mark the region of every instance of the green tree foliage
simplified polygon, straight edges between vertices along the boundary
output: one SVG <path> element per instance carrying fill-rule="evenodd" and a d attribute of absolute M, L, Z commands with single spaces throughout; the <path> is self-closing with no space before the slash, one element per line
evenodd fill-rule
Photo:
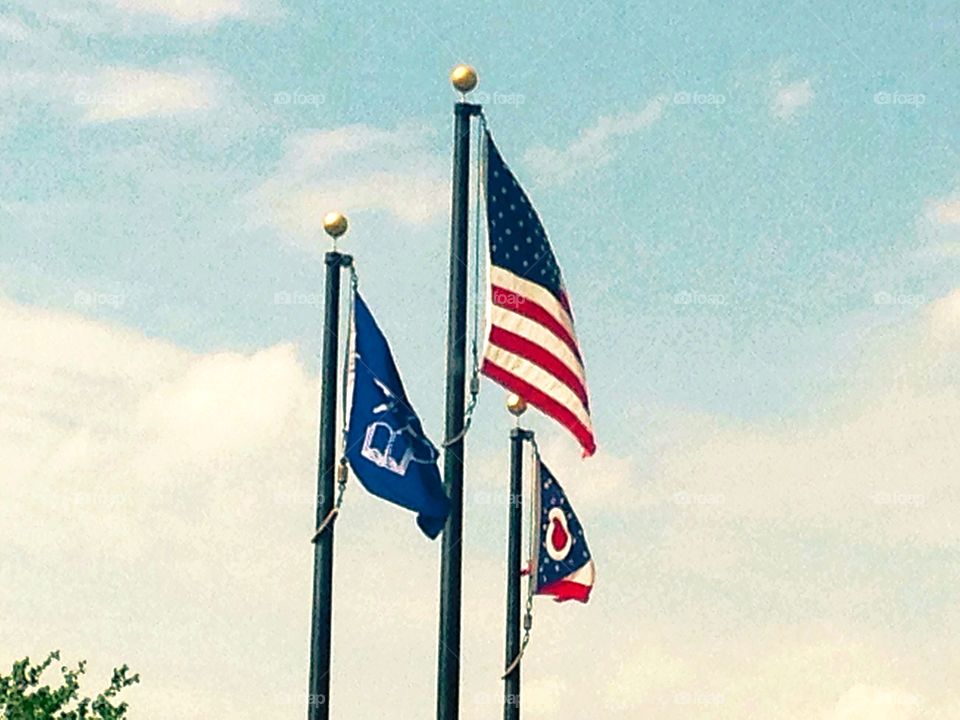
<path fill-rule="evenodd" d="M 127 704 L 123 702 L 116 703 L 116 697 L 124 688 L 139 682 L 139 675 L 129 675 L 129 669 L 126 665 L 114 670 L 110 685 L 94 698 L 80 698 L 79 691 L 80 676 L 85 672 L 85 662 L 81 661 L 75 670 L 61 665 L 62 682 L 57 688 L 41 684 L 42 677 L 55 660 L 59 661 L 60 653 L 52 652 L 41 664 L 31 665 L 29 658 L 15 662 L 10 675 L 0 674 L 0 717 L 4 720 L 117 720 L 126 717 Z"/>

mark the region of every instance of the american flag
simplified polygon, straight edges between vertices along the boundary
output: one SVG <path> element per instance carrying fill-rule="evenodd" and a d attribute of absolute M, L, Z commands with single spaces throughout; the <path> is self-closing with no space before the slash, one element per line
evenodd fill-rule
<path fill-rule="evenodd" d="M 556 420 L 573 434 L 582 447 L 585 456 L 593 455 L 596 448 L 582 357 L 574 329 L 573 315 L 560 269 L 537 213 L 503 159 L 487 131 L 486 191 L 490 260 L 489 333 L 481 371 L 490 378 Z"/>

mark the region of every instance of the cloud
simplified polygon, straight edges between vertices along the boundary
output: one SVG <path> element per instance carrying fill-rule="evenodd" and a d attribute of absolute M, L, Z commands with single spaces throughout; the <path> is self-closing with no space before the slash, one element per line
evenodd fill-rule
<path fill-rule="evenodd" d="M 601 447 L 588 463 L 591 477 L 602 478 L 602 482 L 589 482 L 567 490 L 571 495 L 571 501 L 585 522 L 590 515 L 622 514 L 653 501 L 644 493 L 639 481 L 642 475 L 635 466 L 632 458 L 618 456 Z M 545 432 L 539 442 L 542 454 L 549 466 L 555 469 L 583 466 L 581 450 L 570 438 Z"/>
<path fill-rule="evenodd" d="M 217 103 L 217 81 L 211 73 L 204 71 L 182 72 L 167 72 L 121 67 L 105 68 L 92 76 L 78 81 L 74 101 L 83 108 L 85 121 L 92 123 L 104 123 L 122 120 L 168 117 L 210 109 Z"/>
<path fill-rule="evenodd" d="M 67 314 L 22 307 L 0 299 L 0 334 L 8 340 L 0 352 L 0 455 L 5 459 L 0 481 L 0 543 L 14 560 L 5 566 L 5 580 L 30 590 L 2 596 L 4 665 L 23 653 L 37 656 L 59 646 L 72 661 L 88 656 L 93 674 L 103 677 L 114 663 L 128 662 L 145 680 L 128 698 L 150 716 L 215 716 L 227 711 L 239 717 L 300 716 L 303 709 L 310 608 L 313 506 L 316 483 L 316 377 L 306 371 L 292 346 L 280 345 L 250 353 L 223 352 L 200 354 L 129 331 Z M 355 679 L 364 673 L 350 666 L 383 654 L 432 668 L 431 648 L 416 640 L 435 628 L 431 590 L 435 588 L 435 547 L 420 537 L 411 515 L 366 497 L 352 486 L 344 518 L 337 525 L 341 586 L 338 596 L 338 669 Z M 377 697 L 351 702 L 361 718 L 376 715 Z M 426 670 L 410 690 L 427 698 L 433 674 Z M 345 707 L 351 691 L 336 684 Z M 297 668 L 279 678 L 276 667 Z M 417 705 L 400 690 L 401 704 Z M 204 671 L 215 664 L 224 674 Z"/>
<path fill-rule="evenodd" d="M 24 42 L 30 35 L 30 30 L 18 17 L 11 15 L 0 15 L 0 38 L 14 42 Z"/>
<path fill-rule="evenodd" d="M 365 125 L 352 125 L 334 129 L 301 133 L 287 140 L 284 155 L 273 176 L 256 191 L 254 199 L 257 209 L 253 223 L 267 222 L 305 239 L 315 240 L 320 216 L 329 208 L 346 208 L 353 214 L 368 212 L 384 212 L 407 224 L 418 225 L 430 222 L 446 213 L 449 206 L 448 162 L 430 148 L 431 131 L 417 126 L 406 126 L 391 130 Z"/>
<path fill-rule="evenodd" d="M 78 316 L 0 301 L 0 444 L 0 542 L 13 561 L 5 565 L 5 581 L 21 590 L 0 595 L 4 658 L 61 647 L 69 660 L 90 657 L 93 683 L 114 663 L 127 662 L 145 678 L 127 697 L 135 711 L 150 716 L 302 717 L 310 611 L 311 547 L 315 477 L 317 380 L 287 343 L 250 352 L 201 353 Z M 818 526 L 827 515 L 863 544 L 876 535 L 859 532 L 862 509 L 846 500 L 874 491 L 871 475 L 879 464 L 910 465 L 911 481 L 926 482 L 931 468 L 953 482 L 956 404 L 945 412 L 960 317 L 960 291 L 927 307 L 916 328 L 901 328 L 900 342 L 872 354 L 880 365 L 867 407 L 859 403 L 790 432 L 688 419 L 660 457 L 580 461 L 571 447 L 543 442 L 585 522 L 599 572 L 596 592 L 586 608 L 537 601 L 533 637 L 524 662 L 524 717 L 546 720 L 562 708 L 574 714 L 628 720 L 644 713 L 670 720 L 735 720 L 757 712 L 785 720 L 882 718 L 881 709 L 919 697 L 924 718 L 951 718 L 949 689 L 928 669 L 936 659 L 944 677 L 956 677 L 948 646 L 960 616 L 937 613 L 935 597 L 911 610 L 913 620 L 944 629 L 942 645 L 913 631 L 907 648 L 884 614 L 901 578 L 831 576 L 836 555 L 784 554 L 767 529 L 770 519 L 787 515 L 791 538 Z M 437 547 L 421 538 L 411 515 L 367 495 L 351 480 L 337 530 L 334 705 L 345 720 L 381 716 L 386 701 L 397 718 L 429 715 L 433 703 L 436 629 Z M 501 703 L 504 506 L 482 506 L 473 487 L 467 491 L 465 553 L 463 718 L 487 718 Z M 865 562 L 846 535 L 834 550 L 858 567 Z M 649 486 L 664 502 L 636 504 L 630 486 Z M 471 448 L 470 483 L 493 463 Z M 927 524 L 939 499 L 930 494 L 920 523 Z M 833 493 L 832 484 L 858 484 L 862 492 Z M 815 601 L 812 621 L 796 614 Z M 671 500 L 680 489 L 692 499 L 683 505 Z M 956 517 L 956 506 L 947 497 L 943 514 Z M 886 505 L 882 518 L 908 507 Z M 720 493 L 722 503 L 697 504 Z"/>
<path fill-rule="evenodd" d="M 935 222 L 941 225 L 960 225 L 960 198 L 949 198 L 932 202 L 931 215 Z"/>
<path fill-rule="evenodd" d="M 646 704 L 656 704 L 664 697 L 676 692 L 682 687 L 689 674 L 689 669 L 678 656 L 662 648 L 651 646 L 644 649 L 638 649 L 618 663 L 602 690 L 605 706 L 608 710 L 625 712 L 641 710 Z"/>
<path fill-rule="evenodd" d="M 541 145 L 532 148 L 525 154 L 525 161 L 538 173 L 558 181 L 566 180 L 583 170 L 601 167 L 611 162 L 615 156 L 616 141 L 621 138 L 639 133 L 659 120 L 667 103 L 665 96 L 651 99 L 640 111 L 622 113 L 618 115 L 601 117 L 591 126 L 582 131 L 577 139 L 566 148 L 556 149 Z"/>
<path fill-rule="evenodd" d="M 861 350 L 861 366 L 849 368 L 847 391 L 805 422 L 785 421 L 764 426 L 742 424 L 716 417 L 685 421 L 684 443 L 667 449 L 658 460 L 652 483 L 662 497 L 681 491 L 693 499 L 685 509 L 691 517 L 775 523 L 798 522 L 855 536 L 862 542 L 929 544 L 937 548 L 960 541 L 960 528 L 955 521 L 960 509 L 953 487 L 960 472 L 960 446 L 955 440 L 955 428 L 960 426 L 960 360 L 960 293 L 958 289 L 923 308 L 915 325 L 897 326 Z"/>
<path fill-rule="evenodd" d="M 914 257 L 928 262 L 939 263 L 945 259 L 949 260 L 960 259 L 960 240 L 935 240 L 921 247 L 914 253 Z"/>
<path fill-rule="evenodd" d="M 378 153 L 391 154 L 403 153 L 415 149 L 422 149 L 428 131 L 423 128 L 408 126 L 392 130 L 365 125 L 350 125 L 328 130 L 309 131 L 289 139 L 287 143 L 286 161 L 290 170 L 305 174 L 328 169 L 333 161 L 344 161 L 352 157 Z"/>
<path fill-rule="evenodd" d="M 960 337 L 960 288 L 933 302 L 929 310 L 930 327 L 933 337 L 945 341 L 949 344 L 954 344 L 957 337 Z"/>
<path fill-rule="evenodd" d="M 801 108 L 811 103 L 815 96 L 810 78 L 800 81 L 779 87 L 775 90 L 775 95 L 770 107 L 771 115 L 780 120 L 789 120 Z"/>
<path fill-rule="evenodd" d="M 43 28 L 68 27 L 91 34 L 104 34 L 133 35 L 174 30 L 206 30 L 226 21 L 254 21 L 270 19 L 281 13 L 279 0 L 88 0 L 81 2 L 74 0 L 12 0 L 14 8 L 19 5 L 31 16 L 37 18 Z"/>
<path fill-rule="evenodd" d="M 251 13 L 251 6 L 243 0 L 100 0 L 118 9 L 134 14 L 143 14 L 163 17 L 182 25 L 198 24 L 207 25 L 226 19 L 247 18 Z"/>
<path fill-rule="evenodd" d="M 827 715 L 826 720 L 910 720 L 918 716 L 922 702 L 921 698 L 913 694 L 893 689 L 887 689 L 859 684 L 849 689 L 839 700 L 836 707 Z"/>
<path fill-rule="evenodd" d="M 918 225 L 919 246 L 914 256 L 929 263 L 936 263 L 937 267 L 946 267 L 941 260 L 960 258 L 960 197 L 955 192 L 945 196 L 931 197 L 925 201 Z"/>

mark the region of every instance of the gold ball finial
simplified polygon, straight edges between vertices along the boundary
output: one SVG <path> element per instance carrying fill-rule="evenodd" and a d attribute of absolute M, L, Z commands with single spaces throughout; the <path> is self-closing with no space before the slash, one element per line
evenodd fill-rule
<path fill-rule="evenodd" d="M 458 64 L 452 71 L 450 75 L 451 82 L 458 91 L 465 94 L 473 90 L 478 85 L 478 76 L 476 71 L 472 66 L 465 64 Z"/>
<path fill-rule="evenodd" d="M 517 417 L 521 416 L 527 410 L 527 403 L 523 398 L 516 394 L 510 394 L 507 399 L 507 408 L 511 414 Z"/>
<path fill-rule="evenodd" d="M 323 219 L 323 227 L 327 234 L 335 240 L 344 234 L 348 228 L 348 222 L 346 216 L 338 212 L 328 212 Z"/>

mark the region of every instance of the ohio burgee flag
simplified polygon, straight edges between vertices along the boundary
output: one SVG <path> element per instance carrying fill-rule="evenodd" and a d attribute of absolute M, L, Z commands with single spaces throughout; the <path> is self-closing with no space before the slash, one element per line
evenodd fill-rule
<path fill-rule="evenodd" d="M 358 292 L 355 296 L 354 319 L 353 389 L 348 428 L 346 455 L 354 474 L 370 493 L 417 513 L 417 524 L 428 537 L 435 538 L 441 532 L 450 508 L 449 500 L 444 492 L 437 463 L 439 453 L 425 434 L 420 421 L 407 397 L 388 344 L 370 311 Z"/>
<path fill-rule="evenodd" d="M 535 594 L 551 596 L 557 601 L 576 600 L 584 603 L 588 601 L 595 580 L 595 567 L 581 524 L 561 486 L 547 467 L 537 459 L 536 517 L 540 520 L 536 535 L 539 539 L 539 545 L 534 555 L 532 571 L 535 579 Z"/>

